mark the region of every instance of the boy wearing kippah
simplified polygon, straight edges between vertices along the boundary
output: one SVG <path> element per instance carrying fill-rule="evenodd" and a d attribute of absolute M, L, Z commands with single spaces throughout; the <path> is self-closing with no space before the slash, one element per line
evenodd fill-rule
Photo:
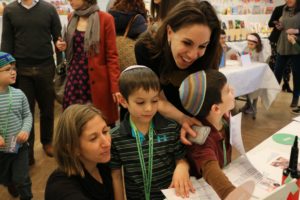
<path fill-rule="evenodd" d="M 224 199 L 235 188 L 222 171 L 222 168 L 226 166 L 231 160 L 231 151 L 232 149 L 229 140 L 229 135 L 228 114 L 234 107 L 234 102 L 235 104 L 233 89 L 228 84 L 225 76 L 221 72 L 214 70 L 209 70 L 205 71 L 200 71 L 190 75 L 182 82 L 179 91 L 182 104 L 185 109 L 196 118 L 201 121 L 204 126 L 208 126 L 212 129 L 205 142 L 201 145 L 194 143 L 188 147 L 187 157 L 191 167 L 191 174 L 199 178 L 202 176 L 213 188 L 221 199 Z"/>
<path fill-rule="evenodd" d="M 183 197 L 188 196 L 189 190 L 193 190 L 192 186 L 189 180 L 189 166 L 185 159 L 186 149 L 179 139 L 180 135 L 179 132 L 181 127 L 176 122 L 165 118 L 157 113 L 159 100 L 160 86 L 159 79 L 151 69 L 144 66 L 132 66 L 125 69 L 121 74 L 119 81 L 119 85 L 121 96 L 119 100 L 123 107 L 127 108 L 128 112 L 121 124 L 111 131 L 112 138 L 111 163 L 114 192 L 116 200 L 123 199 L 123 184 L 121 170 L 122 165 L 124 169 L 124 178 L 127 200 L 158 200 L 165 199 L 160 189 L 165 189 L 169 187 L 175 187 L 176 192 Z"/>
<path fill-rule="evenodd" d="M 32 124 L 32 117 L 27 99 L 25 95 L 21 90 L 11 87 L 10 84 L 14 84 L 16 80 L 16 76 L 15 59 L 9 54 L 4 52 L 0 52 L 0 184 L 3 184 L 8 187 L 8 191 L 12 196 L 16 197 L 20 195 L 20 200 L 29 200 L 32 198 L 31 185 L 31 181 L 29 176 L 28 153 L 28 146 L 27 142 Z"/>

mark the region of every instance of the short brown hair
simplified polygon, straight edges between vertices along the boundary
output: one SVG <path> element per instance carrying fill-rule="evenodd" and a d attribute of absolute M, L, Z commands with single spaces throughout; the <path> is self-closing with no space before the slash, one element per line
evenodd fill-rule
<path fill-rule="evenodd" d="M 218 104 L 222 103 L 222 90 L 226 84 L 227 83 L 227 79 L 224 74 L 216 70 L 209 69 L 211 70 L 205 70 L 206 74 L 206 89 L 205 98 L 201 109 L 198 115 L 194 117 L 200 120 L 204 119 L 208 116 L 211 109 L 214 104 Z"/>
<path fill-rule="evenodd" d="M 160 91 L 160 84 L 159 80 L 157 76 L 150 68 L 144 67 L 138 67 L 140 68 L 136 68 L 128 70 L 123 71 L 120 76 L 119 83 L 120 92 L 125 99 L 128 100 L 128 97 L 134 92 L 140 89 L 141 88 L 145 90 L 145 91 L 149 91 L 151 89 L 156 91 Z"/>
<path fill-rule="evenodd" d="M 85 105 L 74 104 L 68 107 L 62 114 L 58 122 L 56 130 L 53 141 L 54 151 L 54 156 L 58 165 L 59 170 L 65 172 L 68 176 L 75 175 L 79 175 L 84 178 L 84 171 L 82 163 L 80 161 L 78 154 L 79 144 L 79 140 L 85 126 L 87 122 L 94 118 L 95 116 L 99 116 L 103 118 L 101 111 L 89 104 Z"/>

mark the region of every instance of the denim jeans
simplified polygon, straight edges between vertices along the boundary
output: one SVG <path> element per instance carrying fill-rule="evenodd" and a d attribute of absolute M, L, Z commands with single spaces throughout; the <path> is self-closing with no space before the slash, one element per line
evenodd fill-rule
<path fill-rule="evenodd" d="M 21 200 L 22 199 L 31 199 L 32 197 L 31 184 L 32 186 L 31 180 L 29 176 L 28 152 L 28 151 L 28 144 L 26 141 L 16 154 L 14 153 L 6 153 L 0 152 L 0 183 L 6 185 L 8 185 L 13 184 L 17 189 L 20 195 Z"/>
<path fill-rule="evenodd" d="M 28 100 L 30 108 L 33 118 L 33 126 L 34 124 L 35 102 L 37 102 L 40 110 L 40 140 L 43 145 L 52 143 L 52 141 L 54 122 L 54 98 L 55 100 L 54 92 L 54 88 L 53 81 L 55 70 L 55 64 L 52 65 L 44 66 L 24 67 L 17 65 L 17 80 L 18 78 L 17 85 L 25 94 Z M 29 149 L 29 156 L 33 159 L 33 152 L 35 135 L 34 132 L 34 125 L 31 131 L 28 141 L 30 146 Z"/>
<path fill-rule="evenodd" d="M 280 84 L 283 74 L 284 70 L 287 65 L 287 63 L 289 60 L 290 58 L 292 66 L 293 84 L 294 87 L 293 92 L 293 97 L 295 98 L 299 97 L 300 91 L 300 54 L 298 55 L 278 55 L 276 59 L 275 70 L 275 75 L 278 82 Z"/>

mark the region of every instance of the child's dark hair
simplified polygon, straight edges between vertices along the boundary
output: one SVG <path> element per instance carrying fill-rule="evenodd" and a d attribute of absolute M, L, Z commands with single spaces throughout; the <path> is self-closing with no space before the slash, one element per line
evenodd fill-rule
<path fill-rule="evenodd" d="M 263 47 L 261 39 L 259 35 L 260 34 L 255 33 L 251 33 L 248 35 L 252 35 L 256 37 L 258 41 L 257 43 L 256 41 L 256 51 L 257 53 L 261 52 Z"/>
<path fill-rule="evenodd" d="M 222 103 L 222 90 L 225 85 L 226 85 L 227 81 L 225 75 L 220 72 L 216 70 L 207 70 L 205 71 L 206 75 L 206 92 L 204 101 L 201 109 L 198 115 L 194 117 L 200 120 L 203 119 L 208 116 L 209 113 L 213 105 L 216 104 Z"/>
<path fill-rule="evenodd" d="M 221 28 L 220 34 L 222 35 L 226 35 L 226 32 L 222 29 Z"/>
<path fill-rule="evenodd" d="M 149 68 L 142 66 L 143 67 L 131 68 L 133 69 L 124 70 L 121 74 L 119 80 L 119 86 L 120 92 L 125 99 L 128 100 L 128 97 L 134 92 L 142 88 L 146 91 L 153 90 L 160 92 L 160 83 L 158 78 L 156 74 Z"/>

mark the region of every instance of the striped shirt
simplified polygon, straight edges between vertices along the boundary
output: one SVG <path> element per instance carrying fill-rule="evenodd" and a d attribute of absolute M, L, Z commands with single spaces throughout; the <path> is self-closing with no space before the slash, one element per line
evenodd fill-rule
<path fill-rule="evenodd" d="M 153 119 L 154 130 L 153 155 L 153 169 L 152 176 L 151 195 L 150 199 L 152 200 L 156 199 L 159 200 L 164 199 L 164 197 L 160 190 L 168 188 L 171 183 L 174 170 L 176 166 L 176 160 L 183 159 L 186 152 L 185 146 L 180 141 L 179 136 L 181 126 L 175 122 L 162 117 L 160 114 L 156 114 Z M 132 136 L 132 132 L 129 120 L 129 115 L 127 115 L 122 123 L 111 132 L 112 138 L 112 156 L 110 165 L 112 169 L 120 169 L 123 164 L 124 168 L 124 173 L 126 193 L 128 200 L 141 200 L 145 199 L 144 192 L 144 188 L 142 172 L 136 143 L 136 139 Z M 149 137 L 146 136 L 142 144 L 142 147 L 145 161 L 146 169 L 148 165 L 148 153 Z"/>
<path fill-rule="evenodd" d="M 3 129 L 5 129 L 6 123 L 7 121 L 7 131 L 5 139 L 5 142 L 7 142 L 7 138 L 11 138 L 12 136 L 16 136 L 20 131 L 24 131 L 28 133 L 29 135 L 32 125 L 32 117 L 27 99 L 24 93 L 19 89 L 14 88 L 9 86 L 11 92 L 12 98 L 12 103 L 11 110 L 9 114 L 8 113 L 10 98 L 9 91 L 1 92 L 0 95 L 0 134 L 3 138 Z"/>

